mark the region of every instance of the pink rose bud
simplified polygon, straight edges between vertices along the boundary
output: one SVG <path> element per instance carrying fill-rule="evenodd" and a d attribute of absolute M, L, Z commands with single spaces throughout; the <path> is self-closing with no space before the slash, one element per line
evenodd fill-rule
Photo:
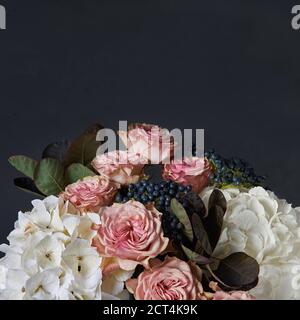
<path fill-rule="evenodd" d="M 206 158 L 193 157 L 189 158 L 185 158 L 182 160 L 174 160 L 169 164 L 164 164 L 163 175 L 164 180 L 172 180 L 177 183 L 185 185 L 191 185 L 194 192 L 198 193 L 202 191 L 209 183 L 209 176 L 212 171 L 209 161 Z"/>
<path fill-rule="evenodd" d="M 70 202 L 82 212 L 99 212 L 100 207 L 111 204 L 116 193 L 118 185 L 110 181 L 107 177 L 103 176 L 94 176 L 92 177 L 86 177 L 82 180 L 80 180 L 75 183 L 68 185 L 65 190 L 61 195 L 64 200 Z"/>
<path fill-rule="evenodd" d="M 97 247 L 99 254 L 105 257 L 114 257 L 118 258 L 118 262 L 121 269 L 126 270 L 134 270 L 137 265 L 141 264 L 148 268 L 149 259 L 155 257 L 165 250 L 168 244 L 168 238 L 164 237 L 161 222 L 161 218 L 162 214 L 151 205 L 146 207 L 142 204 L 135 201 L 131 200 L 124 204 L 114 204 L 110 207 L 105 207 L 100 210 L 101 222 L 97 236 L 94 238 L 93 245 Z"/>
<path fill-rule="evenodd" d="M 167 256 L 163 262 L 157 259 L 151 261 L 152 264 L 151 269 L 144 271 L 139 275 L 137 279 L 131 279 L 126 281 L 126 286 L 129 292 L 133 294 L 136 300 L 200 300 L 203 293 L 203 289 L 201 283 L 201 273 L 199 268 L 175 257 L 169 257 Z"/>
<path fill-rule="evenodd" d="M 143 169 L 145 160 L 141 162 L 141 159 L 138 155 L 129 153 L 126 151 L 113 151 L 101 155 L 97 155 L 96 157 L 92 162 L 93 167 L 96 169 L 99 174 L 106 176 L 112 181 L 125 185 L 138 182 L 143 173 Z"/>
<path fill-rule="evenodd" d="M 154 125 L 146 124 L 135 124 L 127 131 L 119 131 L 118 133 L 123 142 L 130 153 L 136 154 L 142 157 L 142 159 L 146 159 L 145 164 L 149 163 L 156 164 L 162 163 L 164 161 L 168 163 L 173 156 L 174 152 L 174 140 L 167 129 L 163 129 L 158 126 Z"/>

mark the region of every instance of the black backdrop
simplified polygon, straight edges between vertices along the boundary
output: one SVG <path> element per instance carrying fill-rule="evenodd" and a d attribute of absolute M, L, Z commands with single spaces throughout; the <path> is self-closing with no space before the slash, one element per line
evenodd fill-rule
<path fill-rule="evenodd" d="M 106 127 L 116 128 L 119 120 L 153 122 L 169 128 L 204 128 L 206 146 L 213 147 L 226 156 L 236 155 L 245 158 L 254 165 L 259 173 L 269 175 L 269 185 L 281 196 L 300 206 L 300 195 L 298 184 L 300 177 L 299 167 L 300 153 L 299 147 L 300 93 L 300 32 L 291 28 L 291 7 L 298 2 L 283 0 L 232 0 L 137 1 L 91 0 L 0 0 L 7 10 L 7 30 L 0 30 L 0 106 L 1 121 L 0 132 L 1 204 L 0 243 L 4 241 L 16 218 L 18 210 L 29 208 L 31 196 L 15 189 L 11 180 L 18 174 L 7 164 L 7 158 L 14 154 L 26 154 L 38 158 L 45 143 L 76 135 L 91 123 L 98 121 Z"/>

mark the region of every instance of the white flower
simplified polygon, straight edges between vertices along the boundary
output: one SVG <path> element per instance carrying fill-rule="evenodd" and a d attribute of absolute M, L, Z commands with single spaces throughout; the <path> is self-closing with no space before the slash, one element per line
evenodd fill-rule
<path fill-rule="evenodd" d="M 48 235 L 44 239 L 39 242 L 34 250 L 38 266 L 42 268 L 43 269 L 47 269 L 54 268 L 59 266 L 61 261 L 61 256 L 63 249 L 63 247 L 61 243 L 55 238 Z"/>
<path fill-rule="evenodd" d="M 276 239 L 271 227 L 269 220 L 276 215 L 278 206 L 276 200 L 270 198 L 267 192 L 261 188 L 258 190 L 255 188 L 246 193 L 244 192 L 227 202 L 227 210 L 224 219 L 223 230 L 215 254 L 220 257 L 224 257 L 233 252 L 243 251 L 254 258 L 255 258 L 260 264 L 264 257 L 264 253 L 273 249 L 276 245 Z"/>
<path fill-rule="evenodd" d="M 25 286 L 26 282 L 29 277 L 28 276 L 24 271 L 20 270 L 8 269 L 6 273 L 5 285 L 4 289 L 0 291 L 0 299 L 7 300 L 22 300 L 25 294 Z"/>
<path fill-rule="evenodd" d="M 103 274 L 102 287 L 101 285 L 102 292 L 109 296 L 113 296 L 116 297 L 121 296 L 125 297 L 123 292 L 127 292 L 124 287 L 124 282 L 132 277 L 134 271 L 129 271 L 123 270 L 119 268 L 114 269 L 114 266 L 118 265 L 118 261 L 117 258 L 111 258 L 107 257 L 103 258 L 102 265 Z"/>
<path fill-rule="evenodd" d="M 69 203 L 65 203 L 60 199 L 51 196 L 43 200 L 34 200 L 32 211 L 24 213 L 20 212 L 14 229 L 8 236 L 9 245 L 0 245 L 0 249 L 5 255 L 0 261 L 0 299 L 58 299 L 62 300 L 87 299 L 101 299 L 101 285 L 102 281 L 101 258 L 95 248 L 91 246 L 92 240 L 96 234 L 95 226 L 101 223 L 99 214 L 91 213 L 81 216 Z"/>
<path fill-rule="evenodd" d="M 63 259 L 66 264 L 72 271 L 74 275 L 79 275 L 85 277 L 89 277 L 93 275 L 98 270 L 100 274 L 100 269 L 101 259 L 95 248 L 92 248 L 87 240 L 81 239 L 77 239 L 68 245 L 63 253 Z"/>
<path fill-rule="evenodd" d="M 4 266 L 0 264 L 0 290 L 1 290 L 5 289 L 6 285 L 6 280 L 7 268 Z"/>
<path fill-rule="evenodd" d="M 32 300 L 53 300 L 58 298 L 60 282 L 59 277 L 59 269 L 49 269 L 51 270 L 46 270 L 42 272 L 37 273 L 26 282 L 25 290 L 26 294 L 25 295 L 25 299 Z"/>
<path fill-rule="evenodd" d="M 297 221 L 298 217 L 298 210 L 293 208 L 284 200 L 280 200 L 271 192 L 267 191 L 260 187 L 256 187 L 247 191 L 243 190 L 238 190 L 235 192 L 222 191 L 227 201 L 227 210 L 224 217 L 223 229 L 217 246 L 213 254 L 217 257 L 222 258 L 234 252 L 242 251 L 255 258 L 260 265 L 259 283 L 256 288 L 252 289 L 251 293 L 259 299 L 300 299 L 300 269 L 296 267 L 300 265 L 300 229 Z M 212 188 L 208 188 L 200 195 L 207 203 L 212 190 Z"/>
<path fill-rule="evenodd" d="M 101 223 L 99 215 L 94 213 L 88 213 L 87 215 L 83 216 L 77 216 L 69 214 L 65 215 L 63 218 L 63 224 L 69 235 L 72 239 L 79 238 L 85 239 L 87 239 L 90 243 L 97 233 L 97 231 L 93 230 L 92 227 L 95 223 L 99 225 Z"/>

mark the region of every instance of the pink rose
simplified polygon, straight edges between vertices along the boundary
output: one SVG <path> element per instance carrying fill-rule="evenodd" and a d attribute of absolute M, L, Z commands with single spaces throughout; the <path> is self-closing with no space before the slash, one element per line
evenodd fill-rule
<path fill-rule="evenodd" d="M 199 193 L 208 185 L 209 181 L 209 176 L 212 171 L 209 161 L 205 158 L 192 157 L 190 158 L 185 158 L 182 160 L 174 160 L 169 164 L 164 164 L 163 174 L 163 178 L 167 180 L 172 180 L 178 183 L 185 185 L 191 185 L 194 192 Z"/>
<path fill-rule="evenodd" d="M 136 183 L 142 175 L 144 165 L 140 163 L 140 157 L 137 155 L 128 153 L 127 151 L 113 151 L 97 156 L 92 162 L 93 167 L 97 170 L 99 174 L 106 176 L 112 181 L 125 185 L 132 183 Z"/>
<path fill-rule="evenodd" d="M 85 177 L 84 179 L 72 184 L 68 185 L 65 190 L 61 195 L 65 201 L 68 201 L 76 207 L 82 212 L 92 211 L 93 212 L 99 212 L 100 207 L 111 204 L 116 193 L 118 185 L 110 181 L 107 177 L 103 176 L 94 176 L 92 177 Z"/>
<path fill-rule="evenodd" d="M 203 289 L 201 283 L 201 270 L 195 265 L 190 264 L 175 257 L 169 257 L 167 256 L 163 263 L 157 259 L 151 261 L 153 264 L 150 270 L 143 271 L 138 277 L 137 279 L 131 279 L 126 281 L 126 286 L 130 293 L 134 294 L 135 300 L 196 300 L 201 299 L 201 295 L 203 294 Z"/>
<path fill-rule="evenodd" d="M 110 207 L 105 207 L 100 210 L 101 224 L 98 229 L 98 233 L 92 244 L 97 247 L 99 253 L 105 257 L 114 257 L 118 258 L 118 262 L 121 269 L 126 270 L 134 270 L 137 264 L 141 264 L 147 267 L 149 259 L 155 257 L 165 250 L 168 244 L 168 238 L 164 238 L 161 222 L 161 213 L 155 209 L 153 205 L 145 206 L 138 202 L 131 200 L 124 204 L 114 204 Z"/>
<path fill-rule="evenodd" d="M 174 140 L 167 129 L 163 129 L 158 126 L 149 124 L 135 124 L 130 127 L 128 131 L 119 131 L 118 133 L 120 137 L 130 153 L 133 153 L 141 156 L 147 160 L 143 163 L 145 164 L 149 162 L 153 164 L 158 164 L 163 162 L 169 162 L 174 152 Z"/>
<path fill-rule="evenodd" d="M 212 300 L 255 300 L 255 297 L 249 294 L 248 292 L 244 291 L 235 291 L 225 292 L 221 289 L 218 286 L 216 282 L 210 282 L 209 286 L 216 292 L 213 294 Z"/>

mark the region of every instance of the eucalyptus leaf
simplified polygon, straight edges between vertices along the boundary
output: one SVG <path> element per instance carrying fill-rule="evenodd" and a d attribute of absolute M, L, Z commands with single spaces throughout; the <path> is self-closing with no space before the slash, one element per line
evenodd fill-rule
<path fill-rule="evenodd" d="M 17 155 L 15 156 L 11 156 L 8 160 L 11 165 L 15 167 L 18 171 L 22 173 L 26 176 L 32 179 L 33 179 L 34 175 L 34 172 L 37 165 L 37 161 L 26 156 L 21 155 Z"/>
<path fill-rule="evenodd" d="M 204 227 L 201 219 L 197 213 L 194 213 L 192 216 L 192 225 L 195 237 L 198 239 L 198 242 L 203 250 L 209 255 L 213 254 L 212 253 L 212 250 L 209 239 L 208 235 Z"/>
<path fill-rule="evenodd" d="M 194 238 L 193 233 L 193 231 L 191 223 L 189 217 L 184 208 L 177 200 L 173 198 L 171 201 L 171 210 L 175 215 L 183 226 L 184 227 L 183 231 L 186 237 L 192 242 Z"/>
<path fill-rule="evenodd" d="M 227 208 L 227 202 L 224 196 L 223 192 L 217 189 L 214 189 L 210 196 L 208 205 L 208 209 L 209 209 L 213 206 L 217 205 L 222 208 L 223 211 L 225 212 Z"/>
<path fill-rule="evenodd" d="M 69 142 L 66 140 L 62 140 L 64 141 L 54 142 L 49 144 L 44 150 L 42 154 L 42 158 L 53 158 L 58 160 L 62 162 L 63 161 L 67 150 L 69 146 Z"/>
<path fill-rule="evenodd" d="M 209 240 L 213 251 L 217 244 L 219 240 L 221 234 L 223 222 L 223 218 L 225 214 L 226 210 L 226 200 L 223 194 L 220 190 L 216 189 L 212 192 L 209 201 L 208 208 L 208 212 L 207 216 L 203 220 L 204 229 L 208 231 Z"/>
<path fill-rule="evenodd" d="M 185 254 L 188 259 L 197 263 L 197 264 L 206 265 L 210 263 L 211 263 L 211 259 L 203 256 L 191 250 L 183 245 L 181 245 L 181 247 Z"/>
<path fill-rule="evenodd" d="M 190 192 L 185 195 L 184 194 L 183 200 L 186 204 L 187 202 L 189 212 L 193 213 L 197 213 L 200 217 L 205 217 L 206 215 L 206 209 L 204 204 L 202 200 L 199 195 L 193 192 Z"/>
<path fill-rule="evenodd" d="M 215 272 L 216 276 L 221 279 L 223 283 L 232 288 L 236 290 L 249 290 L 257 284 L 259 271 L 259 266 L 256 260 L 245 253 L 241 252 L 236 252 L 221 260 L 217 269 Z"/>
<path fill-rule="evenodd" d="M 99 124 L 95 124 L 87 130 L 71 143 L 66 153 L 64 162 L 67 167 L 73 163 L 80 163 L 84 165 L 88 164 L 93 160 L 96 155 L 97 150 L 101 144 L 101 142 L 96 140 L 97 134 L 99 130 L 104 128 Z"/>
<path fill-rule="evenodd" d="M 48 195 L 56 195 L 63 191 L 65 186 L 64 175 L 64 169 L 62 164 L 57 159 L 49 158 L 43 158 L 39 163 L 36 168 L 34 175 L 34 182 L 37 187 L 43 194 Z"/>
<path fill-rule="evenodd" d="M 94 176 L 95 174 L 95 173 L 85 166 L 81 164 L 77 163 L 76 163 L 69 166 L 66 171 L 66 179 L 68 184 L 70 184 L 82 179 L 88 176 Z"/>
<path fill-rule="evenodd" d="M 14 185 L 23 191 L 28 192 L 40 197 L 44 197 L 44 196 L 37 188 L 33 180 L 27 177 L 22 177 L 18 178 L 15 178 L 14 181 Z"/>

